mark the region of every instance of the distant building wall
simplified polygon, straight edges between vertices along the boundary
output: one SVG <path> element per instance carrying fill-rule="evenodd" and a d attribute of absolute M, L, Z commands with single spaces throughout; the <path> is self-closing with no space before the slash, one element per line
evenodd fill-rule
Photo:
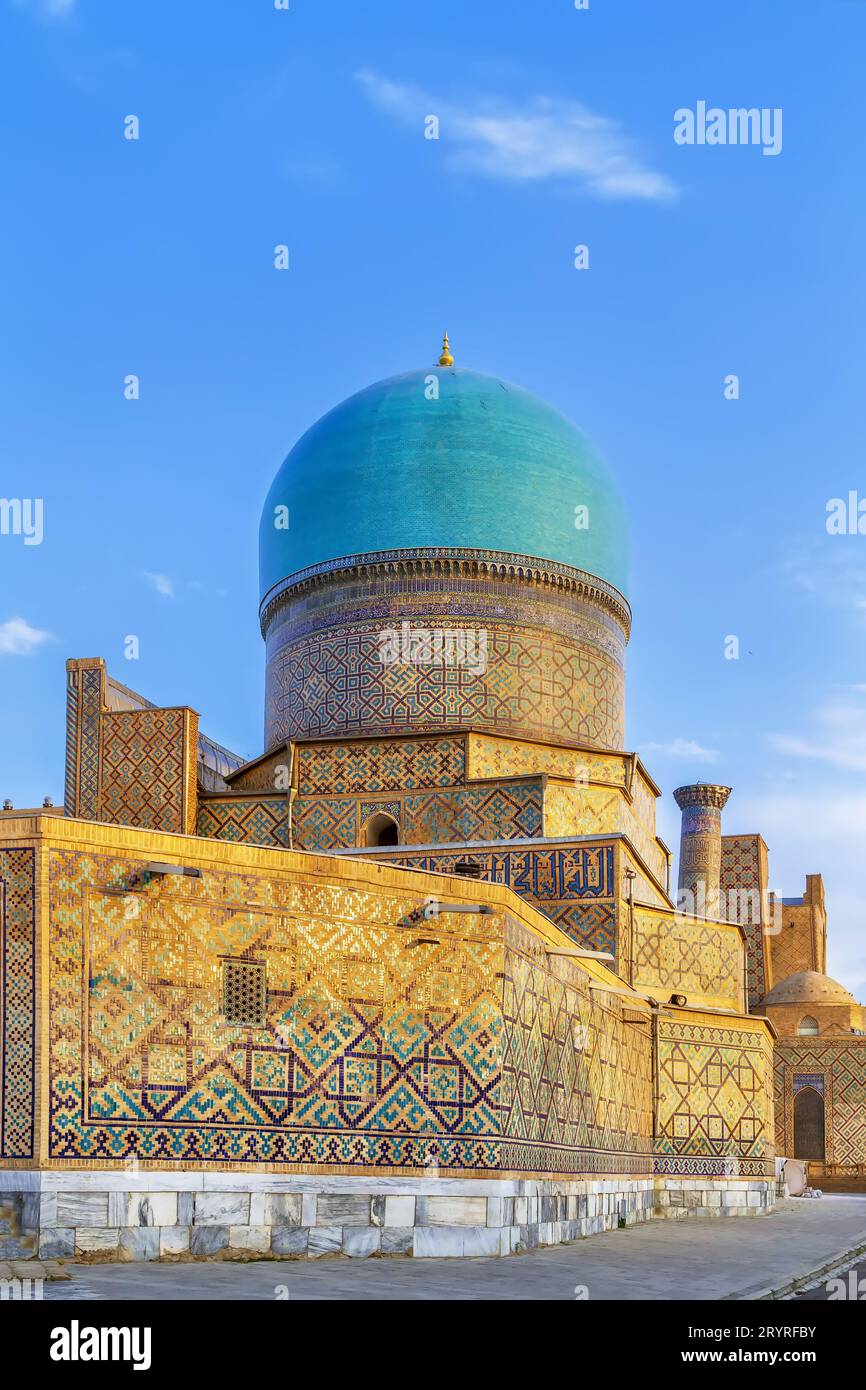
<path fill-rule="evenodd" d="M 795 1098 L 799 1090 L 809 1087 L 823 1098 L 825 1156 L 824 1163 L 810 1163 L 810 1175 L 820 1183 L 820 1175 L 866 1178 L 866 1037 L 850 1035 L 842 1038 L 784 1039 L 777 1043 L 775 1051 L 775 1102 L 777 1151 L 782 1155 L 795 1157 Z"/>

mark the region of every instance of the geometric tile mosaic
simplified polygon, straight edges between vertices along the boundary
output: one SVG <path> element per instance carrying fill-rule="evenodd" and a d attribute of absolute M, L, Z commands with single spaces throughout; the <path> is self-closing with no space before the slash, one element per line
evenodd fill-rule
<path fill-rule="evenodd" d="M 458 861 L 468 859 L 480 865 L 482 879 L 507 885 L 528 902 L 551 918 L 581 946 L 616 953 L 616 910 L 613 845 L 595 847 L 519 848 L 514 849 L 477 847 L 466 851 L 411 850 L 408 846 L 387 856 L 377 855 L 377 860 L 433 871 L 454 872 Z"/>
<path fill-rule="evenodd" d="M 721 861 L 720 884 L 727 906 L 727 916 L 743 925 L 746 939 L 749 1007 L 753 1008 L 766 994 L 766 979 L 764 941 L 762 926 L 761 879 L 760 838 L 754 835 L 737 837 L 723 835 L 721 843 Z"/>
<path fill-rule="evenodd" d="M 663 1155 L 733 1155 L 746 1159 L 772 1158 L 773 1146 L 771 1103 L 772 1061 L 769 1044 L 762 1031 L 751 1032 L 662 1018 L 659 1022 L 658 1083 L 659 1105 L 657 1151 Z"/>
<path fill-rule="evenodd" d="M 100 819 L 115 823 L 183 833 L 184 827 L 184 711 L 180 709 L 155 709 L 140 711 L 105 712 L 102 717 L 102 762 Z"/>
<path fill-rule="evenodd" d="M 382 623 L 354 619 L 350 627 L 326 629 L 286 642 L 280 627 L 269 630 L 266 684 L 266 737 L 269 745 L 300 737 L 340 738 L 378 728 L 384 733 L 420 726 L 481 726 L 541 738 L 552 733 L 580 742 L 620 748 L 622 741 L 623 672 L 616 659 L 587 640 L 583 644 L 543 627 L 523 627 L 489 617 L 482 624 L 488 635 L 486 669 L 479 674 L 467 665 L 449 667 L 380 661 Z M 425 627 L 435 626 L 426 614 L 421 619 Z M 448 627 L 456 630 L 461 624 L 455 619 Z"/>
<path fill-rule="evenodd" d="M 36 936 L 35 891 L 35 850 L 31 848 L 0 850 L 0 1159 L 26 1159 L 33 1157 L 35 1088 Z"/>
<path fill-rule="evenodd" d="M 607 1008 L 584 985 L 568 985 L 527 955 L 539 939 L 509 919 L 507 948 L 496 920 L 433 941 L 411 943 L 396 923 L 419 898 L 308 882 L 281 883 L 258 873 L 207 872 L 203 879 L 154 882 L 142 892 L 126 892 L 138 866 L 119 857 L 57 849 L 50 854 L 50 1159 L 108 1166 L 130 1159 L 177 1166 L 266 1164 L 410 1170 L 433 1163 L 453 1171 L 648 1172 L 650 1053 L 645 1025 L 624 1023 L 617 1001 Z M 262 1026 L 233 1025 L 224 1017 L 221 990 L 225 960 L 267 969 Z"/>
<path fill-rule="evenodd" d="M 793 1095 L 808 1084 L 825 1095 L 825 1159 L 828 1164 L 862 1168 L 866 1163 L 866 1036 L 818 1039 L 779 1040 L 775 1052 L 776 1137 L 778 1152 L 791 1156 L 794 1152 L 793 1113 Z"/>
<path fill-rule="evenodd" d="M 222 798 L 199 798 L 198 809 L 197 834 L 209 838 L 235 842 L 243 842 L 278 847 L 287 847 L 287 797 L 283 796 L 252 798 L 248 796 L 228 796 Z"/>
<path fill-rule="evenodd" d="M 649 1172 L 652 1167 L 652 1110 L 651 1041 L 646 1021 L 626 1022 L 618 1013 L 604 1007 L 586 985 L 586 977 L 574 972 L 584 984 L 572 986 L 530 962 L 524 954 L 508 950 L 505 961 L 504 1002 L 505 1038 L 501 1095 L 503 1132 L 507 1141 L 503 1166 L 534 1167 L 551 1170 Z M 593 1165 L 593 1155 L 602 1161 Z"/>
<path fill-rule="evenodd" d="M 410 790 L 417 788 L 449 786 L 463 782 L 465 767 L 464 739 L 432 738 L 419 740 L 357 741 L 339 744 L 300 746 L 297 751 L 299 796 Z"/>
<path fill-rule="evenodd" d="M 652 911 L 636 905 L 634 912 L 634 980 L 643 986 L 656 988 L 667 994 L 675 992 L 717 1001 L 735 1009 L 741 1006 L 743 966 L 743 949 L 738 928 Z"/>

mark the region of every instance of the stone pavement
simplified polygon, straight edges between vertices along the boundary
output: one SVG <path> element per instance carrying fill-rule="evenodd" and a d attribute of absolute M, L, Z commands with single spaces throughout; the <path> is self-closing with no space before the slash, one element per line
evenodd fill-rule
<path fill-rule="evenodd" d="M 72 1281 L 45 1284 L 44 1298 L 52 1300 L 101 1299 L 144 1300 L 271 1300 L 282 1285 L 291 1300 L 575 1300 L 575 1286 L 585 1287 L 590 1300 L 710 1300 L 754 1295 L 765 1289 L 783 1287 L 849 1251 L 866 1245 L 866 1196 L 830 1195 L 818 1200 L 786 1200 L 771 1215 L 750 1220 L 731 1219 L 659 1221 L 582 1240 L 573 1245 L 553 1247 L 501 1259 L 325 1258 L 313 1261 L 204 1262 L 179 1264 L 67 1265 Z"/>

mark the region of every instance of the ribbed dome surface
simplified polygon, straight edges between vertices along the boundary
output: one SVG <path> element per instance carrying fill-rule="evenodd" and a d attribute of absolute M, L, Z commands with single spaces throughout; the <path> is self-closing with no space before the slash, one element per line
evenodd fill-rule
<path fill-rule="evenodd" d="M 606 580 L 622 593 L 626 591 L 627 549 L 625 514 L 619 491 L 606 465 L 579 430 L 560 413 L 521 388 L 494 377 L 459 368 L 425 367 L 368 386 L 329 412 L 302 436 L 279 470 L 264 505 L 260 534 L 261 597 L 287 576 L 314 565 L 354 554 L 433 547 L 502 551 L 565 564 Z M 289 525 L 284 530 L 274 525 L 275 507 L 288 507 Z M 589 524 L 584 530 L 575 525 L 577 507 L 587 507 Z M 437 379 L 438 399 L 431 398 L 431 378 Z"/>

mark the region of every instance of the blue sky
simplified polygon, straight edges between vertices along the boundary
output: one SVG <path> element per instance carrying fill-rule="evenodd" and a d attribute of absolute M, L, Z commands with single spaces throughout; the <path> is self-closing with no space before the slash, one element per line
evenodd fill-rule
<path fill-rule="evenodd" d="M 274 472 L 296 437 L 331 405 L 372 380 L 430 361 L 447 326 L 458 363 L 509 377 L 558 406 L 586 431 L 620 477 L 632 519 L 629 741 L 661 784 L 660 833 L 677 846 L 676 785 L 703 777 L 732 784 L 725 830 L 763 833 L 770 846 L 773 887 L 793 897 L 807 872 L 824 872 L 830 911 L 830 972 L 866 996 L 862 868 L 866 846 L 866 536 L 828 536 L 826 502 L 866 486 L 863 463 L 864 145 L 862 70 L 866 7 L 860 0 L 684 6 L 593 0 L 584 12 L 565 0 L 473 0 L 472 6 L 407 6 L 404 0 L 294 0 L 286 13 L 267 0 L 126 6 L 111 0 L 0 0 L 0 97 L 3 125 L 1 496 L 44 498 L 44 543 L 0 536 L 0 794 L 23 806 L 62 795 L 64 658 L 102 654 L 116 676 L 158 702 L 193 704 L 210 734 L 246 756 L 260 752 L 264 655 L 257 625 L 256 537 L 260 506 Z M 783 109 L 783 151 L 772 158 L 755 146 L 677 146 L 673 112 L 698 103 Z M 424 140 L 417 113 L 443 115 L 441 140 Z M 273 270 L 275 244 L 290 246 L 291 270 Z M 590 246 L 590 270 L 573 270 L 575 244 Z M 123 379 L 140 375 L 141 399 L 124 400 Z M 140 637 L 140 660 L 124 661 L 123 638 Z M 724 399 L 724 376 L 740 376 L 740 400 Z M 126 115 L 140 117 L 140 140 L 122 138 Z M 727 635 L 741 639 L 740 660 L 724 660 Z"/>

